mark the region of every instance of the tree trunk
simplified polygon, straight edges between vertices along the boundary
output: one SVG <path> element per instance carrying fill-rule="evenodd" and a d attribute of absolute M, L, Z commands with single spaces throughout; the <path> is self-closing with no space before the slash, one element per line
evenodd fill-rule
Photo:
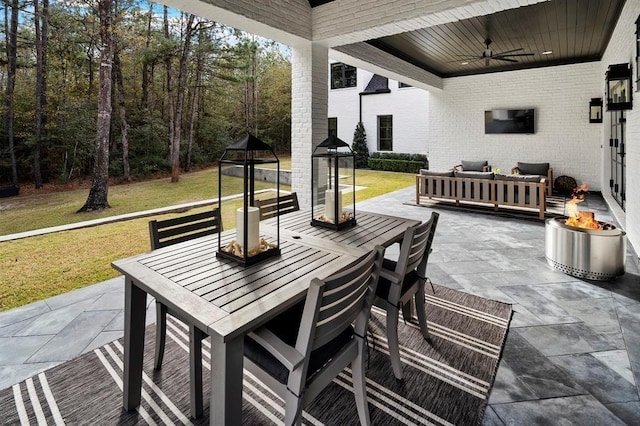
<path fill-rule="evenodd" d="M 128 123 L 126 115 L 125 94 L 123 84 L 123 79 L 119 51 L 116 47 L 114 54 L 114 72 L 117 89 L 117 95 L 121 128 L 122 160 L 123 158 L 123 178 L 127 181 L 131 181 L 129 158 L 128 133 Z"/>
<path fill-rule="evenodd" d="M 48 23 L 49 7 L 48 0 L 42 0 L 42 9 L 40 12 L 39 3 L 40 0 L 34 0 L 36 57 L 36 91 L 35 114 L 35 140 L 33 156 L 34 173 L 35 187 L 38 189 L 43 187 L 43 181 L 41 172 L 40 157 L 42 144 L 42 140 L 46 124 L 47 84 L 47 56 L 48 34 Z"/>
<path fill-rule="evenodd" d="M 142 80 L 141 87 L 142 85 L 141 109 L 145 109 L 148 107 L 149 97 L 149 68 L 147 60 L 143 60 L 142 73 Z M 153 3 L 149 2 L 149 14 L 147 25 L 145 48 L 148 52 L 150 46 L 151 40 L 151 30 L 153 15 Z"/>
<path fill-rule="evenodd" d="M 199 96 L 203 70 L 203 55 L 202 48 L 205 28 L 203 26 L 198 33 L 198 42 L 199 48 L 196 60 L 196 70 L 195 83 L 191 107 L 191 112 L 189 130 L 187 155 L 185 168 L 188 172 L 191 168 L 191 157 L 194 137 L 195 129 L 195 123 L 197 115 L 197 109 L 199 101 Z"/>
<path fill-rule="evenodd" d="M 167 103 L 169 128 L 169 162 L 172 166 L 173 160 L 173 146 L 175 129 L 174 128 L 175 123 L 174 118 L 174 106 L 173 79 L 171 63 L 172 54 L 166 52 L 165 57 L 165 62 L 167 86 L 166 88 L 167 92 Z M 164 17 L 163 21 L 164 29 L 164 36 L 168 43 L 170 39 L 168 16 L 168 10 L 167 6 L 164 6 Z M 173 182 L 173 170 L 172 173 L 172 177 L 171 181 Z"/>
<path fill-rule="evenodd" d="M 186 89 L 187 73 L 187 63 L 189 58 L 191 45 L 191 39 L 193 35 L 194 25 L 194 15 L 189 14 L 185 32 L 185 36 L 184 43 L 180 60 L 178 79 L 177 95 L 177 99 L 175 111 L 175 123 L 173 127 L 173 140 L 171 146 L 171 182 L 178 182 L 180 170 L 180 148 L 182 128 L 182 114 L 184 106 L 184 101 Z"/>
<path fill-rule="evenodd" d="M 4 105 L 5 106 L 4 125 L 7 136 L 11 161 L 12 175 L 12 180 L 14 185 L 18 185 L 17 161 L 15 156 L 14 123 L 14 105 L 13 98 L 15 87 L 17 60 L 17 37 L 19 10 L 19 5 L 18 0 L 11 1 L 11 15 L 10 24 L 8 21 L 8 14 L 7 5 L 5 2 L 5 34 L 7 61 L 7 74 Z"/>
<path fill-rule="evenodd" d="M 78 212 L 100 210 L 110 207 L 107 200 L 108 187 L 109 144 L 111 116 L 112 68 L 113 62 L 112 51 L 113 45 L 112 40 L 113 36 L 112 21 L 113 15 L 112 0 L 99 0 L 98 7 L 100 22 L 100 31 L 102 47 L 100 55 L 100 60 L 98 112 L 96 146 L 92 184 L 86 203 Z"/>

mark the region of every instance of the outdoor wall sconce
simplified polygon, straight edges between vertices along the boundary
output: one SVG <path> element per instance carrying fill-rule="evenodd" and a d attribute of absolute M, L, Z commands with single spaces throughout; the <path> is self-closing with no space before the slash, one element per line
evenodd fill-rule
<path fill-rule="evenodd" d="M 606 84 L 607 106 L 607 110 L 626 110 L 632 108 L 632 71 L 629 63 L 621 64 L 610 65 L 606 74 Z"/>
<path fill-rule="evenodd" d="M 339 230 L 356 225 L 355 208 L 355 156 L 349 145 L 332 134 L 325 140 L 317 146 L 312 155 L 312 195 L 311 199 L 312 211 L 311 225 Z M 343 196 L 348 199 L 349 192 L 351 196 L 352 211 L 343 210 Z"/>
<path fill-rule="evenodd" d="M 602 123 L 603 114 L 602 116 L 603 103 L 602 98 L 592 98 L 589 104 L 589 123 Z"/>
<path fill-rule="evenodd" d="M 267 144 L 251 134 L 247 134 L 226 148 L 219 161 L 218 180 L 218 195 L 220 202 L 221 217 L 225 217 L 226 210 L 236 210 L 226 214 L 228 218 L 232 213 L 236 220 L 236 230 L 235 239 L 230 239 L 234 236 L 228 236 L 224 242 L 220 226 L 218 233 L 218 249 L 216 256 L 220 258 L 227 258 L 248 266 L 280 254 L 279 241 L 279 199 L 277 204 L 276 225 L 276 236 L 267 237 L 260 235 L 260 209 L 255 204 L 255 165 L 275 164 L 277 169 L 276 188 L 276 193 L 279 198 L 280 188 L 280 167 L 279 160 L 271 147 Z M 225 178 L 225 188 L 240 187 L 238 177 L 242 178 L 242 202 L 231 200 L 224 203 L 228 209 L 223 209 L 223 174 Z"/>

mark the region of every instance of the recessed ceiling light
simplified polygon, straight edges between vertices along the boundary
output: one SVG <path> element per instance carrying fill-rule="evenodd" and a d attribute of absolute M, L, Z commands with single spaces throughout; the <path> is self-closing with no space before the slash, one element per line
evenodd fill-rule
<path fill-rule="evenodd" d="M 466 65 L 469 63 L 466 61 L 462 62 L 461 61 L 461 65 Z"/>
<path fill-rule="evenodd" d="M 544 51 L 540 54 L 544 55 L 548 55 L 554 53 L 550 50 L 545 50 L 547 51 Z"/>

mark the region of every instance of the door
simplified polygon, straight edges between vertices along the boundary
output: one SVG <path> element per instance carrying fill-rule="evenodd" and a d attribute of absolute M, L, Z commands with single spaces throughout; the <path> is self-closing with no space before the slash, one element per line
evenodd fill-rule
<path fill-rule="evenodd" d="M 624 117 L 624 111 L 611 111 L 611 134 L 609 144 L 610 144 L 611 172 L 609 184 L 611 190 L 611 194 L 624 211 L 625 209 L 625 178 L 626 174 L 625 155 L 625 134 L 626 120 Z"/>

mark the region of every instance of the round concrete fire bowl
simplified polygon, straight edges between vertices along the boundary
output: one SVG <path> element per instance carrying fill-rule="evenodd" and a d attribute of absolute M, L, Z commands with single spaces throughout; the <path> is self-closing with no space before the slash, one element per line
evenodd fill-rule
<path fill-rule="evenodd" d="M 565 218 L 553 218 L 547 220 L 545 224 L 545 256 L 549 264 L 556 269 L 571 276 L 593 280 L 606 280 L 615 278 L 625 273 L 626 233 L 611 224 L 601 223 L 605 229 L 597 230 L 574 227 L 565 224 Z"/>

